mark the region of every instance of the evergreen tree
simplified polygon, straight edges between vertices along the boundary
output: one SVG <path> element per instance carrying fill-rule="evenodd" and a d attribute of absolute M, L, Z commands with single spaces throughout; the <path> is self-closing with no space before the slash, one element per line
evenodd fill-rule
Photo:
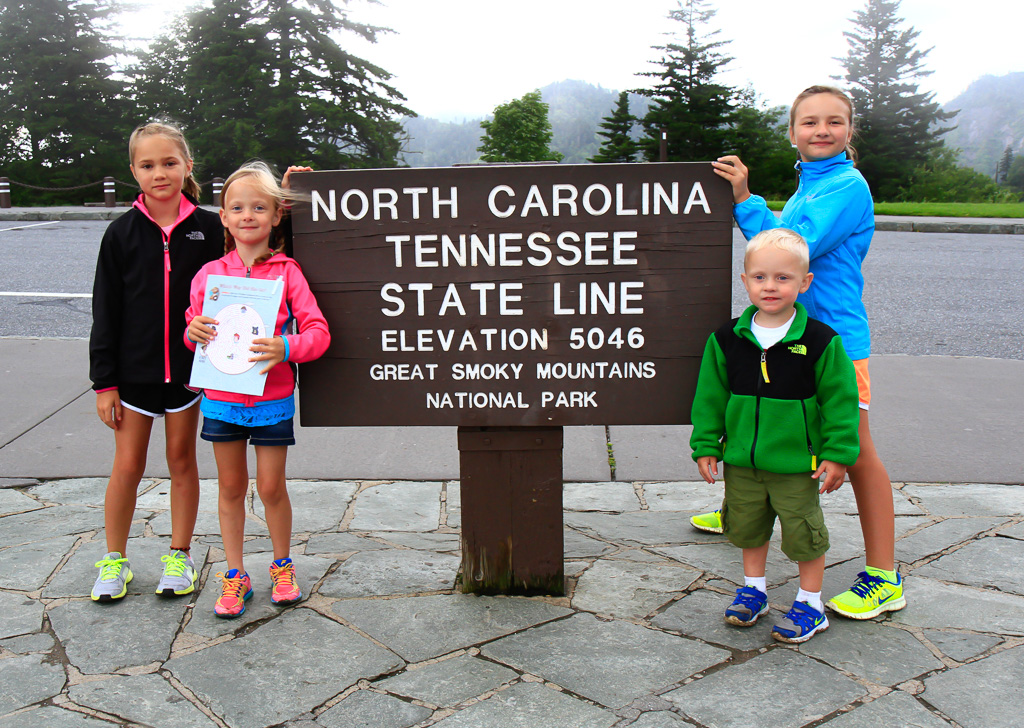
<path fill-rule="evenodd" d="M 998 161 L 995 176 L 995 180 L 998 185 L 1006 185 L 1008 175 L 1014 160 L 1012 145 L 1008 144 L 1005 148 L 1000 160 Z"/>
<path fill-rule="evenodd" d="M 165 118 L 177 121 L 185 128 L 197 165 L 197 179 L 204 180 L 214 176 L 226 177 L 244 161 L 264 157 L 269 148 L 264 144 L 266 119 L 262 115 L 273 78 L 268 70 L 271 60 L 268 40 L 255 28 L 256 19 L 248 3 L 235 0 L 214 0 L 210 6 L 179 17 L 171 26 L 167 34 L 157 38 L 134 71 L 136 95 L 149 118 Z"/>
<path fill-rule="evenodd" d="M 797 183 L 794 165 L 798 156 L 788 140 L 788 108 L 783 106 L 767 108 L 759 103 L 752 89 L 746 89 L 738 94 L 740 104 L 736 109 L 729 137 L 729 146 L 722 149 L 722 153 L 736 153 L 751 171 L 751 186 L 761 195 L 768 199 L 780 200 L 788 198 L 793 192 Z"/>
<path fill-rule="evenodd" d="M 894 199 L 908 183 L 911 168 L 924 162 L 932 151 L 942 146 L 941 135 L 949 130 L 938 123 L 952 118 L 956 112 L 944 112 L 934 98 L 934 93 L 919 91 L 918 80 L 931 74 L 922 65 L 930 49 L 919 52 L 914 45 L 920 33 L 912 27 L 900 29 L 903 19 L 897 16 L 900 0 L 868 0 L 865 9 L 853 13 L 854 30 L 844 32 L 849 46 L 847 56 L 841 60 L 846 72 L 842 78 L 848 85 L 857 110 L 858 137 L 854 140 L 860 160 L 858 165 L 878 199 Z"/>
<path fill-rule="evenodd" d="M 540 91 L 533 91 L 516 100 L 495 107 L 492 120 L 484 120 L 479 124 L 484 131 L 478 151 L 485 162 L 504 162 L 561 161 L 562 154 L 549 148 L 553 137 L 552 127 L 548 117 L 548 105 L 542 101 Z"/>
<path fill-rule="evenodd" d="M 629 92 L 623 91 L 619 95 L 616 105 L 611 114 L 605 117 L 599 127 L 605 131 L 596 131 L 597 135 L 604 138 L 598 153 L 588 161 L 598 163 L 626 163 L 635 161 L 639 146 L 631 135 L 634 125 L 638 120 L 629 112 Z"/>
<path fill-rule="evenodd" d="M 706 0 L 678 0 L 678 5 L 668 16 L 685 25 L 685 41 L 654 47 L 662 53 L 661 59 L 652 63 L 662 66 L 659 70 L 637 74 L 657 79 L 653 87 L 634 91 L 652 99 L 653 103 L 641 123 L 646 135 L 639 141 L 647 161 L 658 161 L 662 129 L 667 133 L 668 161 L 693 161 L 714 159 L 721 155 L 728 142 L 728 128 L 734 119 L 735 90 L 731 87 L 714 82 L 719 70 L 733 59 L 720 51 L 729 41 L 713 40 L 719 31 L 703 33 L 716 11 L 707 8 Z"/>
<path fill-rule="evenodd" d="M 283 168 L 289 164 L 308 164 L 319 169 L 397 166 L 403 137 L 399 116 L 415 114 L 403 106 L 404 97 L 389 83 L 391 75 L 383 69 L 344 50 L 336 39 L 343 30 L 373 41 L 387 29 L 354 22 L 334 0 L 213 0 L 211 5 L 193 10 L 184 19 L 183 36 L 159 39 L 138 69 L 136 87 L 149 104 L 184 122 L 197 158 L 212 175 L 225 176 L 246 160 L 257 157 Z M 165 83 L 182 94 L 177 99 L 157 100 Z M 165 64 L 173 73 L 160 73 Z"/>
<path fill-rule="evenodd" d="M 1017 155 L 1010 166 L 1007 174 L 1006 183 L 1010 188 L 1019 193 L 1024 193 L 1024 155 Z"/>
<path fill-rule="evenodd" d="M 67 187 L 96 181 L 125 167 L 126 125 L 122 115 L 125 108 L 122 84 L 112 79 L 111 62 L 115 51 L 102 35 L 103 24 L 115 11 L 113 0 L 35 0 L 0 3 L 0 140 L 0 161 L 7 176 L 18 181 L 50 187 Z M 27 202 L 102 200 L 102 187 L 94 187 L 77 193 L 46 196 L 14 189 L 15 197 Z"/>

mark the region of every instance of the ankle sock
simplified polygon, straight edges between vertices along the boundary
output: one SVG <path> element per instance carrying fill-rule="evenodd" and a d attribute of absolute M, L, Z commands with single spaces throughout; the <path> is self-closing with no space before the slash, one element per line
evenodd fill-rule
<path fill-rule="evenodd" d="M 748 587 L 753 587 L 763 593 L 766 593 L 766 576 L 754 577 L 744 575 L 744 585 Z"/>
<path fill-rule="evenodd" d="M 868 574 L 879 577 L 889 582 L 894 584 L 898 583 L 899 578 L 897 570 L 889 571 L 870 566 L 866 566 L 865 569 Z"/>
<path fill-rule="evenodd" d="M 821 612 L 823 608 L 821 597 L 821 592 L 809 592 L 799 588 L 796 598 L 796 601 L 804 602 L 818 611 Z"/>

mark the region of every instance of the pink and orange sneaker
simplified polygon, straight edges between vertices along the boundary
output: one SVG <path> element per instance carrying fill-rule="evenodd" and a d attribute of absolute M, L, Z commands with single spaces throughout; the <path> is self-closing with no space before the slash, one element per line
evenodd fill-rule
<path fill-rule="evenodd" d="M 273 584 L 272 601 L 275 605 L 283 606 L 298 602 L 302 597 L 302 593 L 296 581 L 294 565 L 291 559 L 287 557 L 273 561 L 269 569 Z"/>
<path fill-rule="evenodd" d="M 239 616 L 245 612 L 245 601 L 253 597 L 253 592 L 250 579 L 247 573 L 241 573 L 236 569 L 231 569 L 225 574 L 219 572 L 216 576 L 222 579 L 222 594 L 215 603 L 214 612 L 217 617 L 231 619 Z"/>

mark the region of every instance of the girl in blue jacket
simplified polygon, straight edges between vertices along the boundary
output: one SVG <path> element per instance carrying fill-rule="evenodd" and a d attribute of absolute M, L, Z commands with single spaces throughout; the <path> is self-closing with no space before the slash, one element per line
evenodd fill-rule
<path fill-rule="evenodd" d="M 807 239 L 815 285 L 798 298 L 811 316 L 829 325 L 839 333 L 857 371 L 861 412 L 859 431 L 861 451 L 857 462 L 848 471 L 857 502 L 866 550 L 866 566 L 851 589 L 831 599 L 826 606 L 841 615 L 866 620 L 886 611 L 896 611 L 906 606 L 901 579 L 894 566 L 894 512 L 890 478 L 876 451 L 869 430 L 870 381 L 868 374 L 870 339 L 867 314 L 862 299 L 864 280 L 861 270 L 874 230 L 873 202 L 866 180 L 854 166 L 854 152 L 850 145 L 854 132 L 853 100 L 837 88 L 814 85 L 799 94 L 790 109 L 789 138 L 799 152 L 799 188 L 788 201 L 779 219 L 768 209 L 764 199 L 749 192 L 748 170 L 736 155 L 725 156 L 712 163 L 717 174 L 729 181 L 733 188 L 735 220 L 748 240 L 763 230 L 779 227 L 791 228 Z M 702 514 L 691 519 L 697 528 L 721 527 L 717 514 Z"/>

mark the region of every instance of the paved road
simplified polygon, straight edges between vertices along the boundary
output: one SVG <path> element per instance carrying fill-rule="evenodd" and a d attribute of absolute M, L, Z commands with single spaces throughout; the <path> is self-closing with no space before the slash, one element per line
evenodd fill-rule
<path fill-rule="evenodd" d="M 0 294 L 15 292 L 29 292 L 63 294 L 91 294 L 95 265 L 100 239 L 108 223 L 95 221 L 27 222 L 26 223 L 0 222 Z M 88 337 L 91 321 L 91 299 L 56 295 L 52 297 L 24 297 L 0 295 L 0 336 Z"/>
<path fill-rule="evenodd" d="M 1024 269 L 1024 238 L 1014 235 L 877 232 L 865 267 L 866 283 L 865 298 L 872 321 L 875 354 L 950 355 L 1024 360 L 1024 327 L 1020 326 L 1019 312 L 1024 310 L 1024 286 L 1020 286 L 1018 272 Z M 0 222 L 0 293 L 25 291 L 73 294 L 90 294 L 98 244 L 107 223 L 103 221 L 61 221 L 37 223 Z M 88 337 L 90 322 L 90 299 L 66 296 L 24 297 L 1 295 L 0 300 L 0 336 Z M 734 307 L 738 311 L 748 303 L 738 282 L 743 239 L 736 231 Z"/>

